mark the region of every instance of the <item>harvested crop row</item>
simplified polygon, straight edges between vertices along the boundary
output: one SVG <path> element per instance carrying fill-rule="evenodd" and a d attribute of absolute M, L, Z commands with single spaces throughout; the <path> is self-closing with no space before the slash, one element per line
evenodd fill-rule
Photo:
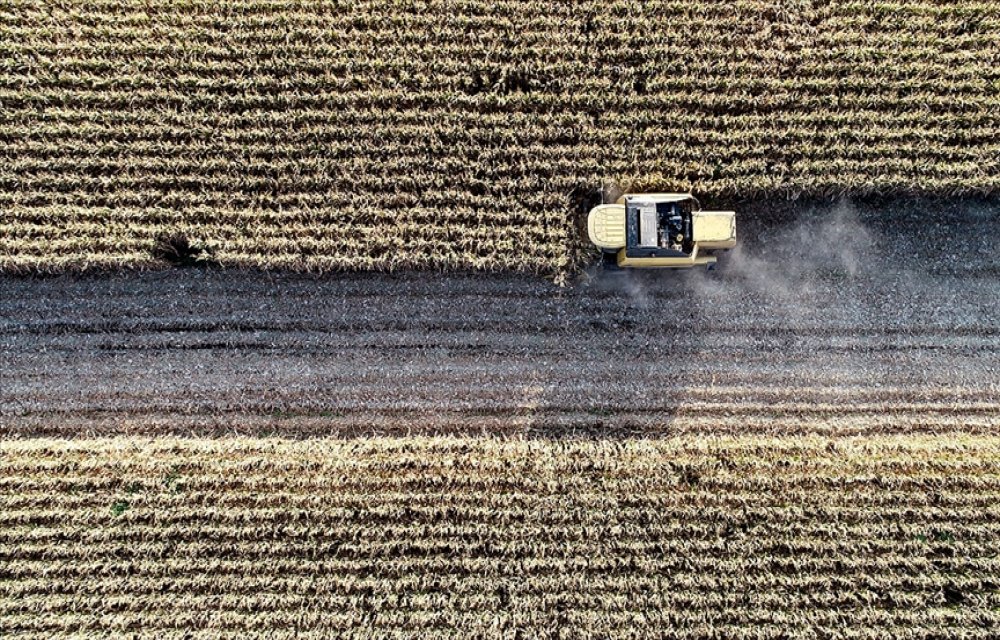
<path fill-rule="evenodd" d="M 967 638 L 995 637 L 1000 625 L 995 542 L 1000 533 L 1000 440 L 994 437 L 877 436 L 855 439 L 749 437 L 644 441 L 505 441 L 492 439 L 256 440 L 36 440 L 0 442 L 0 618 L 15 637 L 125 633 L 139 637 L 179 637 L 194 630 L 212 637 L 290 637 L 297 632 L 375 637 L 527 634 L 531 637 L 607 637 L 624 631 L 668 633 L 671 637 L 828 635 L 858 637 L 916 637 L 943 628 Z"/>
<path fill-rule="evenodd" d="M 576 218 L 582 189 L 609 177 L 635 189 L 694 190 L 717 199 L 768 194 L 904 191 L 991 193 L 1000 188 L 1000 25 L 994 3 L 981 0 L 823 3 L 751 2 L 488 2 L 480 0 L 415 3 L 349 2 L 70 2 L 57 4 L 12 0 L 0 14 L 0 269 L 56 270 L 97 265 L 143 265 L 166 259 L 161 243 L 183 236 L 193 258 L 242 265 L 321 269 L 470 268 L 565 272 L 581 250 Z"/>

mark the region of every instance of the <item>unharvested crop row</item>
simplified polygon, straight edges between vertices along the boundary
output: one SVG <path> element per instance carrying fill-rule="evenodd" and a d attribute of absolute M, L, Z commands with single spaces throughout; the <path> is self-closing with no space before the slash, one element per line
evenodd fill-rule
<path fill-rule="evenodd" d="M 526 634 L 533 637 L 605 637 L 623 632 L 668 633 L 674 637 L 814 635 L 918 637 L 945 627 L 965 638 L 992 638 L 1000 624 L 994 541 L 1000 533 L 1000 440 L 954 435 L 778 439 L 758 437 L 577 441 L 422 438 L 346 440 L 25 440 L 0 442 L 0 615 L 7 631 L 27 637 L 106 633 L 161 637 L 193 632 L 214 637 L 301 633 L 374 637 Z"/>
<path fill-rule="evenodd" d="M 249 0 L 235 4 L 144 2 L 7 3 L 0 11 L 0 232 L 0 269 L 59 269 L 94 265 L 154 263 L 161 238 L 182 235 L 195 245 L 216 248 L 210 259 L 223 263 L 315 269 L 429 267 L 514 268 L 563 273 L 579 260 L 581 195 L 607 178 L 637 189 L 698 191 L 710 201 L 716 197 L 886 192 L 995 193 L 1000 187 L 997 140 L 1000 120 L 1000 25 L 993 3 L 980 0 L 816 3 L 750 2 L 490 2 L 370 3 L 268 2 Z M 227 210 L 250 222 L 238 239 L 207 210 Z M 308 226 L 286 228 L 273 213 L 291 211 Z M 107 226 L 107 233 L 81 232 L 81 221 Z M 397 229 L 426 225 L 424 232 L 400 236 Z M 497 237 L 483 241 L 481 228 Z M 361 228 L 371 241 L 355 239 Z"/>

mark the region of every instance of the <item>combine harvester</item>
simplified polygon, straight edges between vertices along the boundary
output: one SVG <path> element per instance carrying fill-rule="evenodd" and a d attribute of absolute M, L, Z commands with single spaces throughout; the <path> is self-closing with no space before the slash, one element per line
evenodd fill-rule
<path fill-rule="evenodd" d="M 613 269 L 622 268 L 687 268 L 703 265 L 712 270 L 717 262 L 716 252 L 730 250 L 736 243 L 735 211 L 702 211 L 697 201 L 691 194 L 673 193 L 623 194 L 612 204 L 599 204 L 589 211 L 587 224 L 589 237 L 592 243 L 602 250 L 605 267 Z"/>

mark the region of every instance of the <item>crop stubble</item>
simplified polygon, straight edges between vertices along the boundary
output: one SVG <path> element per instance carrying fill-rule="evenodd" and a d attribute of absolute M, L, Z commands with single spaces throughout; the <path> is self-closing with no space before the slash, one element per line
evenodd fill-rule
<path fill-rule="evenodd" d="M 581 187 L 609 177 L 639 189 L 690 189 L 711 196 L 922 191 L 941 194 L 995 192 L 1000 178 L 1000 23 L 994 2 L 807 2 L 391 2 L 86 2 L 40 3 L 11 0 L 0 11 L 0 269 L 52 270 L 99 265 L 146 265 L 157 261 L 159 239 L 183 236 L 196 257 L 231 264 L 314 269 L 424 267 L 564 271 L 573 263 L 579 243 L 573 205 Z"/>

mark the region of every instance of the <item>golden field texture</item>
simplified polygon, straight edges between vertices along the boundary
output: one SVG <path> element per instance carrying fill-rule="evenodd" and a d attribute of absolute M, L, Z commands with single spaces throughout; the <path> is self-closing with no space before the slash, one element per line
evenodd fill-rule
<path fill-rule="evenodd" d="M 762 437 L 576 441 L 428 438 L 349 440 L 9 440 L 0 444 L 0 623 L 7 637 L 126 635 L 130 637 L 592 637 L 715 637 L 992 638 L 999 633 L 1000 441 L 996 437 L 908 436 L 777 439 Z"/>
<path fill-rule="evenodd" d="M 579 256 L 578 201 L 584 191 L 609 178 L 634 189 L 691 189 L 715 201 L 762 195 L 925 192 L 936 194 L 995 193 L 1000 183 L 1000 19 L 995 2 L 979 0 L 837 1 L 584 1 L 311 2 L 248 0 L 228 2 L 6 0 L 0 7 L 0 270 L 47 270 L 96 266 L 133 266 L 201 259 L 229 264 L 308 269 L 474 268 L 565 272 Z"/>

